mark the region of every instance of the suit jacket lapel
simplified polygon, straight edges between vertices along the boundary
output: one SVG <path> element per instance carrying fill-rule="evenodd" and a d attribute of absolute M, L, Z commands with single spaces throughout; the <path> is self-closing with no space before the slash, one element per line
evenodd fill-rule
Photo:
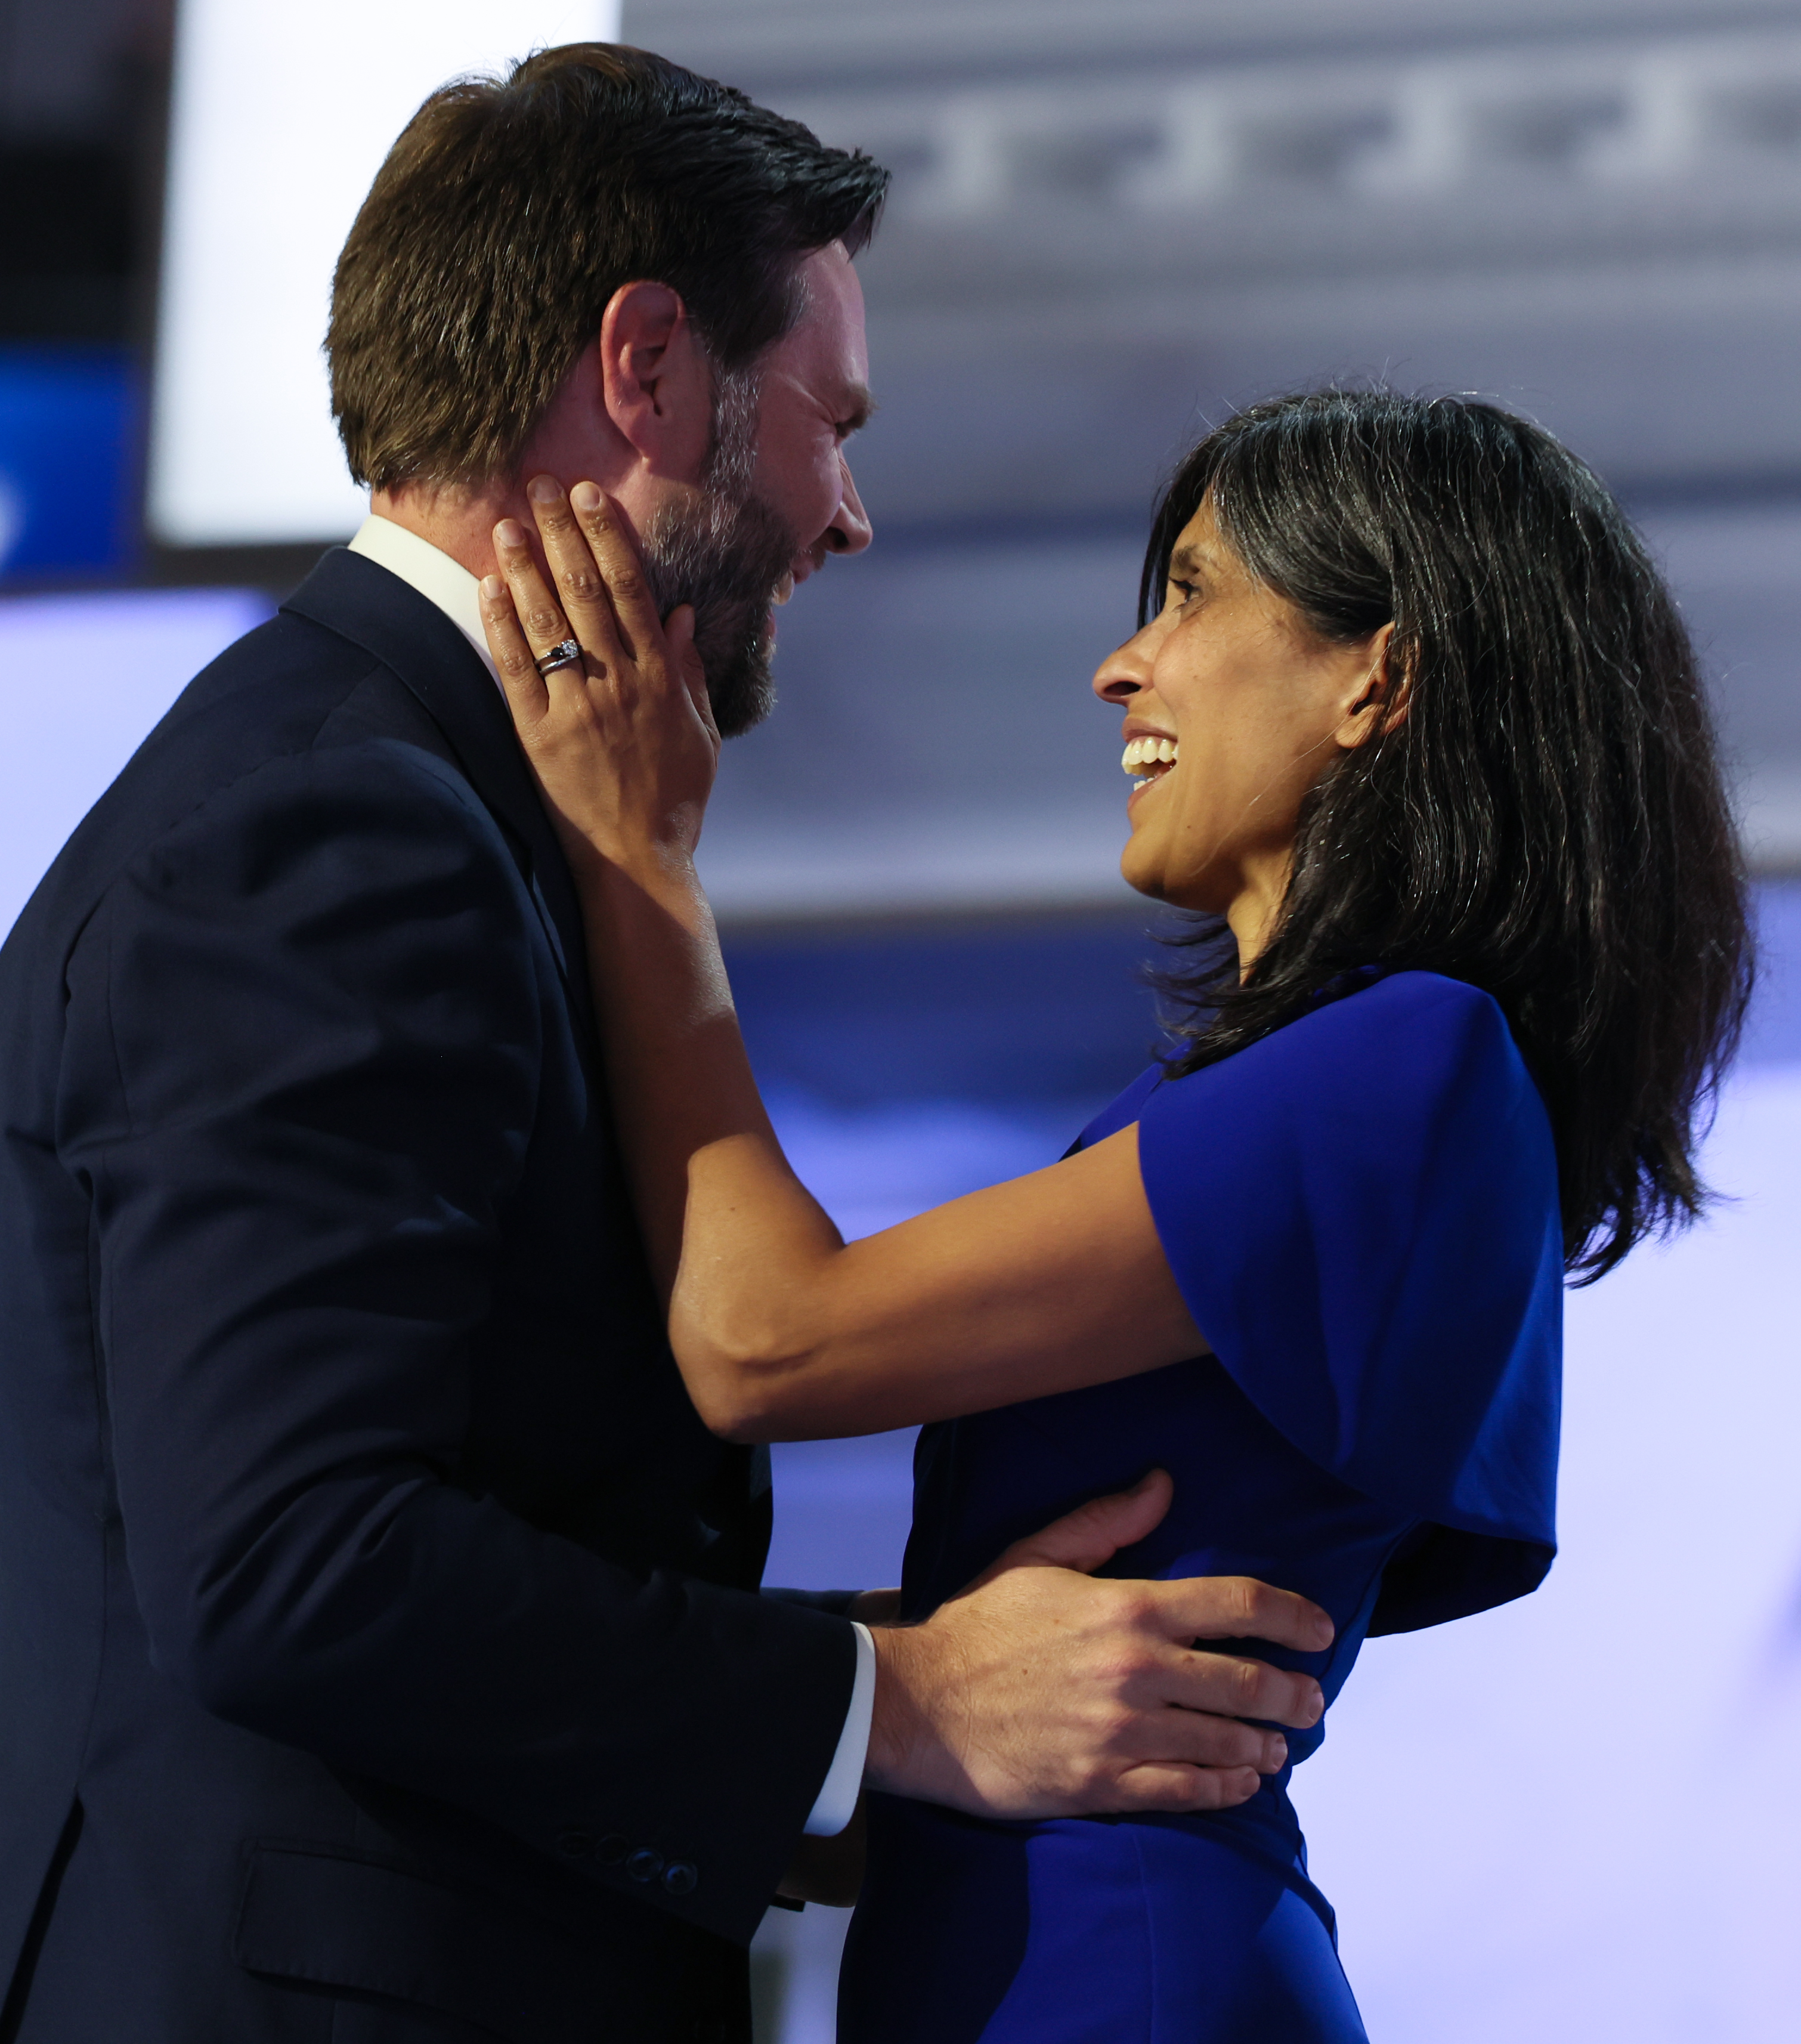
<path fill-rule="evenodd" d="M 509 712 L 491 675 L 462 632 L 435 605 L 382 566 L 342 548 L 333 548 L 282 606 L 362 646 L 399 677 L 436 724 L 480 798 L 506 828 L 551 940 L 574 1012 L 591 1035 L 593 1020 L 580 908 L 571 878 L 520 751 Z"/>

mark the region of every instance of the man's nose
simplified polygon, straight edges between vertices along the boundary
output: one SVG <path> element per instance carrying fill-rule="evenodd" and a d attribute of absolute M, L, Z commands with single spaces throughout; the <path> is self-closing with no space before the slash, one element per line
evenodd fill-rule
<path fill-rule="evenodd" d="M 869 546 L 873 537 L 873 527 L 858 495 L 847 459 L 842 454 L 839 456 L 843 488 L 839 506 L 823 537 L 828 552 L 847 555 L 859 553 Z"/>

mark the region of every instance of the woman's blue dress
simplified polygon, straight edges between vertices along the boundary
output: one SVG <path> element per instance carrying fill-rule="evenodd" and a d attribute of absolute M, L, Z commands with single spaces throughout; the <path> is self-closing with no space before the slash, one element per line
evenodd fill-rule
<path fill-rule="evenodd" d="M 916 1618 L 957 1592 L 1015 1539 L 1162 1465 L 1175 1477 L 1174 1504 L 1154 1535 L 1106 1570 L 1123 1576 L 1249 1575 L 1307 1595 L 1331 1612 L 1337 1641 L 1316 1656 L 1252 1646 L 1262 1658 L 1315 1673 L 1331 1704 L 1369 1633 L 1417 1629 L 1484 1609 L 1534 1589 L 1553 1559 L 1562 1274 L 1557 1164 L 1546 1112 L 1495 1002 L 1476 989 L 1430 973 L 1380 974 L 1222 1062 L 1173 1082 L 1148 1071 L 1083 1132 L 1089 1143 L 1137 1121 L 1142 1178 L 1163 1248 L 1212 1354 L 1127 1380 L 925 1428 L 920 1437 L 904 1608 Z M 1348 2044 L 1365 2033 L 1337 1958 L 1332 1910 L 1310 1881 L 1288 1781 L 1323 1734 L 1289 1732 L 1290 1765 L 1245 1805 L 1219 1815 L 996 1823 L 906 1799 L 871 1797 L 870 1870 L 847 1946 L 840 1996 L 840 2044 Z"/>

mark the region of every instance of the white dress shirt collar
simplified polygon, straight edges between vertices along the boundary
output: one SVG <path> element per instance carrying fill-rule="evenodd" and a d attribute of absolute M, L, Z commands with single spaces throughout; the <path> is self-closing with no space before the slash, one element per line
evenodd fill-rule
<path fill-rule="evenodd" d="M 349 549 L 384 567 L 436 606 L 468 640 L 497 684 L 499 678 L 486 644 L 481 621 L 478 578 L 440 548 L 409 529 L 380 515 L 371 513 L 349 544 Z"/>

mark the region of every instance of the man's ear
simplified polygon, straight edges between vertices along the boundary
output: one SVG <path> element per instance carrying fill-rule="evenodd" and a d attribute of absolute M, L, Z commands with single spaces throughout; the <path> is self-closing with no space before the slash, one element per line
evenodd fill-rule
<path fill-rule="evenodd" d="M 712 380 L 711 367 L 678 293 L 664 284 L 636 281 L 616 291 L 603 313 L 598 343 L 602 403 L 613 426 L 633 448 L 644 468 L 658 476 L 679 482 L 698 482 L 712 442 Z"/>
<path fill-rule="evenodd" d="M 1356 692 L 1334 736 L 1342 749 L 1356 749 L 1376 736 L 1393 731 L 1405 720 L 1411 706 L 1412 678 L 1393 654 L 1394 625 L 1389 622 L 1373 635 L 1363 656 L 1363 673 Z"/>

